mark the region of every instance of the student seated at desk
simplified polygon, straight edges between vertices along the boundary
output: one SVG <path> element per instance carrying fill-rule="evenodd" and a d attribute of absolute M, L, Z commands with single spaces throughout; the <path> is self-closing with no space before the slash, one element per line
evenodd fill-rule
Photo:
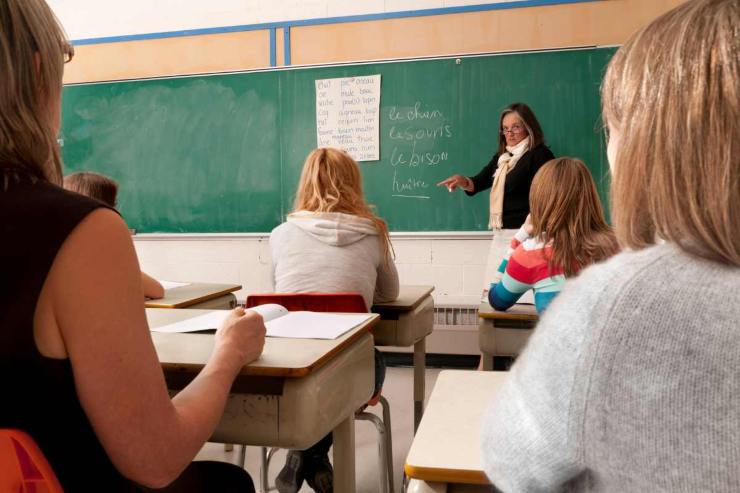
<path fill-rule="evenodd" d="M 215 336 L 213 354 L 203 370 L 175 398 L 170 398 L 146 321 L 139 268 L 129 231 L 119 215 L 100 202 L 62 189 L 62 164 L 56 137 L 59 132 L 63 68 L 74 52 L 48 5 L 42 0 L 0 0 L 0 238 L 0 388 L 2 392 L 0 428 L 15 428 L 27 432 L 38 444 L 65 491 L 133 492 L 165 487 L 167 492 L 254 492 L 252 481 L 245 470 L 227 463 L 191 462 L 218 424 L 235 377 L 244 365 L 261 355 L 266 329 L 259 314 L 234 309 Z"/>
<path fill-rule="evenodd" d="M 273 230 L 270 237 L 271 258 L 273 263 L 275 292 L 284 293 L 319 292 L 357 292 L 362 294 L 368 309 L 376 302 L 394 301 L 399 295 L 399 283 L 386 223 L 374 214 L 364 197 L 359 166 L 348 154 L 338 149 L 320 148 L 311 152 L 304 163 L 293 212 L 287 217 L 287 221 Z M 317 491 L 331 491 L 332 472 L 328 457 L 332 435 L 328 435 L 317 444 L 305 451 L 289 451 L 286 465 L 277 478 L 276 485 L 281 493 L 298 491 L 304 479 Z M 385 373 L 385 366 L 380 353 L 376 351 L 376 381 L 375 394 L 379 395 Z"/>
<path fill-rule="evenodd" d="M 528 289 L 534 289 L 535 308 L 540 314 L 561 290 L 566 278 L 576 275 L 581 268 L 608 258 L 618 252 L 618 245 L 612 230 L 606 222 L 594 182 L 586 165 L 578 159 L 564 157 L 549 161 L 538 171 L 533 180 L 529 198 L 531 211 L 525 223 L 516 234 L 504 259 L 499 268 L 502 278 L 498 283 L 491 284 L 488 294 L 489 302 L 494 309 L 503 311 L 512 306 Z"/>
<path fill-rule="evenodd" d="M 65 189 L 87 196 L 100 201 L 112 208 L 116 208 L 117 204 L 117 200 L 118 184 L 112 179 L 104 175 L 92 172 L 75 172 L 64 177 L 63 184 Z M 164 288 L 158 281 L 142 271 L 141 276 L 143 293 L 146 298 L 153 299 L 158 299 L 164 297 Z"/>
<path fill-rule="evenodd" d="M 607 153 L 612 173 L 611 192 L 615 231 L 624 251 L 605 262 L 587 268 L 567 286 L 542 317 L 523 354 L 515 362 L 483 422 L 483 459 L 488 476 L 502 492 L 696 492 L 733 493 L 740 491 L 740 197 L 740 122 L 740 61 L 738 39 L 740 8 L 737 0 L 692 0 L 679 5 L 633 35 L 612 57 L 602 85 L 602 112 L 609 131 Z"/>

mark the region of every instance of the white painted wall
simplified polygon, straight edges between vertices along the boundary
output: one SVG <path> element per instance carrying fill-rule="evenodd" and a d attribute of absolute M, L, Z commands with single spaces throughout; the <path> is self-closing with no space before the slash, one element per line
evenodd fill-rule
<path fill-rule="evenodd" d="M 243 300 L 249 293 L 270 292 L 272 288 L 272 273 L 267 236 L 232 239 L 209 238 L 201 239 L 147 239 L 144 235 L 134 239 L 142 270 L 159 279 L 180 281 L 229 282 L 241 284 L 244 289 L 237 293 L 237 298 Z M 393 243 L 401 284 L 422 284 L 435 286 L 434 298 L 437 304 L 454 304 L 477 305 L 480 299 L 486 260 L 490 243 L 489 239 L 420 239 L 394 239 Z"/>
<path fill-rule="evenodd" d="M 481 0 L 207 0 L 129 0 L 125 1 L 99 0 L 47 0 L 67 31 L 69 38 L 73 40 L 229 26 L 355 15 L 363 15 L 470 5 L 491 4 L 520 0 L 499 0 L 486 2 Z"/>

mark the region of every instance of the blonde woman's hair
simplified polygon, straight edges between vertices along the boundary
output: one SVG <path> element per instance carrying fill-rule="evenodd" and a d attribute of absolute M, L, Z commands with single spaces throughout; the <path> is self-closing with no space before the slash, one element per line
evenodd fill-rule
<path fill-rule="evenodd" d="M 64 63 L 71 59 L 73 52 L 60 25 L 44 0 L 0 0 L 0 170 L 22 171 L 61 185 L 62 167 L 60 154 L 56 139 Z"/>
<path fill-rule="evenodd" d="M 689 254 L 725 264 L 740 266 L 740 5 L 737 0 L 693 0 L 668 12 L 634 35 L 615 55 L 609 65 L 602 87 L 602 104 L 605 124 L 619 133 L 611 190 L 613 219 L 618 239 L 623 246 L 639 249 L 655 243 L 660 238 L 673 242 Z"/>
<path fill-rule="evenodd" d="M 379 235 L 382 253 L 387 262 L 391 257 L 392 251 L 387 224 L 380 218 L 373 213 L 373 206 L 367 203 L 363 194 L 362 181 L 359 166 L 352 157 L 342 150 L 331 148 L 319 148 L 314 150 L 307 156 L 302 171 L 296 195 L 294 206 L 294 211 L 304 210 L 314 212 L 336 212 L 349 214 L 368 219 L 375 225 Z"/>
<path fill-rule="evenodd" d="M 572 276 L 585 266 L 601 261 L 617 253 L 619 249 L 615 235 L 605 219 L 602 206 L 591 173 L 583 162 L 577 158 L 564 157 L 547 161 L 536 174 L 532 182 L 529 198 L 533 229 L 532 236 L 552 245 L 552 254 L 549 260 L 550 271 L 560 268 L 564 270 L 566 276 Z"/>
<path fill-rule="evenodd" d="M 65 189 L 93 198 L 115 208 L 117 201 L 118 185 L 116 181 L 104 175 L 93 172 L 77 172 L 65 176 L 63 180 L 63 185 Z"/>

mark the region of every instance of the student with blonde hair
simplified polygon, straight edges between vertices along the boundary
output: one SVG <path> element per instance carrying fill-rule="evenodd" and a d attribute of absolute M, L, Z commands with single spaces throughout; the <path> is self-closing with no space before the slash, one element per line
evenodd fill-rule
<path fill-rule="evenodd" d="M 117 202 L 118 185 L 116 181 L 102 174 L 91 172 L 77 172 L 65 176 L 63 180 L 63 185 L 65 189 L 87 196 L 102 202 L 112 208 L 117 208 Z M 141 274 L 142 290 L 145 297 L 151 299 L 156 299 L 164 297 L 164 288 L 158 281 L 142 271 Z"/>
<path fill-rule="evenodd" d="M 587 268 L 566 287 L 545 313 L 483 422 L 483 458 L 488 476 L 501 491 L 740 491 L 740 377 L 740 164 L 740 46 L 738 42 L 740 4 L 735 0 L 691 0 L 666 13 L 635 34 L 612 58 L 602 86 L 603 115 L 609 131 L 608 155 L 613 174 L 612 207 L 617 238 L 626 250 L 604 263 Z"/>
<path fill-rule="evenodd" d="M 359 166 L 346 152 L 331 148 L 320 148 L 311 152 L 306 159 L 299 182 L 293 211 L 285 222 L 271 232 L 270 243 L 274 272 L 274 284 L 276 292 L 360 292 L 368 309 L 376 302 L 393 301 L 398 296 L 399 288 L 397 272 L 392 257 L 388 228 L 384 220 L 375 215 L 372 208 L 365 200 Z"/>
<path fill-rule="evenodd" d="M 311 152 L 305 160 L 296 195 L 294 211 L 287 216 L 287 221 L 273 230 L 270 239 L 275 291 L 282 293 L 321 292 L 356 292 L 362 295 L 368 310 L 374 303 L 395 300 L 399 292 L 399 283 L 386 223 L 374 213 L 372 208 L 365 200 L 359 166 L 346 152 L 331 148 L 319 148 Z M 320 492 L 332 492 L 332 469 L 327 455 L 332 442 L 330 434 L 306 451 L 289 451 L 285 466 L 278 475 L 276 485 L 281 493 L 297 492 L 305 479 L 314 490 Z M 379 394 L 385 374 L 385 367 L 381 355 L 376 350 L 375 395 Z"/>
<path fill-rule="evenodd" d="M 498 310 L 507 310 L 528 290 L 533 289 L 536 309 L 540 314 L 561 290 L 566 278 L 574 276 L 584 267 L 604 260 L 618 252 L 619 248 L 614 233 L 605 220 L 602 207 L 590 172 L 583 162 L 574 158 L 563 157 L 549 161 L 538 171 L 533 180 L 529 196 L 531 213 L 512 241 L 509 249 L 499 268 L 502 278 L 500 282 L 492 284 L 488 294 L 490 305 Z"/>
<path fill-rule="evenodd" d="M 62 189 L 62 165 L 56 137 L 59 130 L 63 68 L 73 51 L 47 4 L 42 0 L 0 0 L 0 237 L 0 387 L 3 391 L 0 428 L 18 428 L 28 433 L 40 447 L 65 491 L 131 492 L 166 487 L 168 492 L 219 491 L 223 492 L 254 491 L 250 476 L 242 469 L 227 463 L 190 462 L 216 428 L 234 379 L 243 366 L 261 355 L 266 331 L 260 315 L 235 309 L 216 333 L 211 358 L 194 380 L 171 399 L 149 332 L 142 299 L 140 270 L 128 229 L 118 214 L 102 203 Z"/>

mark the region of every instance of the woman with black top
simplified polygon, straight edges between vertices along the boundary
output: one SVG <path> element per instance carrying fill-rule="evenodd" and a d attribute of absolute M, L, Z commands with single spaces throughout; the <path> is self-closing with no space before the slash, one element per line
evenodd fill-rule
<path fill-rule="evenodd" d="M 545 144 L 542 129 L 532 110 L 525 103 L 513 103 L 502 111 L 499 122 L 498 149 L 488 164 L 476 175 L 472 177 L 454 175 L 439 183 L 438 186 L 446 186 L 450 192 L 460 188 L 471 196 L 490 188 L 490 202 L 489 227 L 495 232 L 489 255 L 484 283 L 485 288 L 498 277 L 496 270 L 513 236 L 525 221 L 529 213 L 529 193 L 531 184 L 535 174 L 547 162 L 555 157 Z"/>
<path fill-rule="evenodd" d="M 138 261 L 128 229 L 118 214 L 98 201 L 61 189 L 62 169 L 56 138 L 59 128 L 63 67 L 73 52 L 45 0 L 0 0 L 0 388 L 2 392 L 0 427 L 25 430 L 40 446 L 65 491 L 132 492 L 165 487 L 168 492 L 254 492 L 252 481 L 244 470 L 228 463 L 191 462 L 219 421 L 233 380 L 243 366 L 261 355 L 266 332 L 259 314 L 235 309 L 216 333 L 211 358 L 200 374 L 171 400 L 146 322 Z"/>

